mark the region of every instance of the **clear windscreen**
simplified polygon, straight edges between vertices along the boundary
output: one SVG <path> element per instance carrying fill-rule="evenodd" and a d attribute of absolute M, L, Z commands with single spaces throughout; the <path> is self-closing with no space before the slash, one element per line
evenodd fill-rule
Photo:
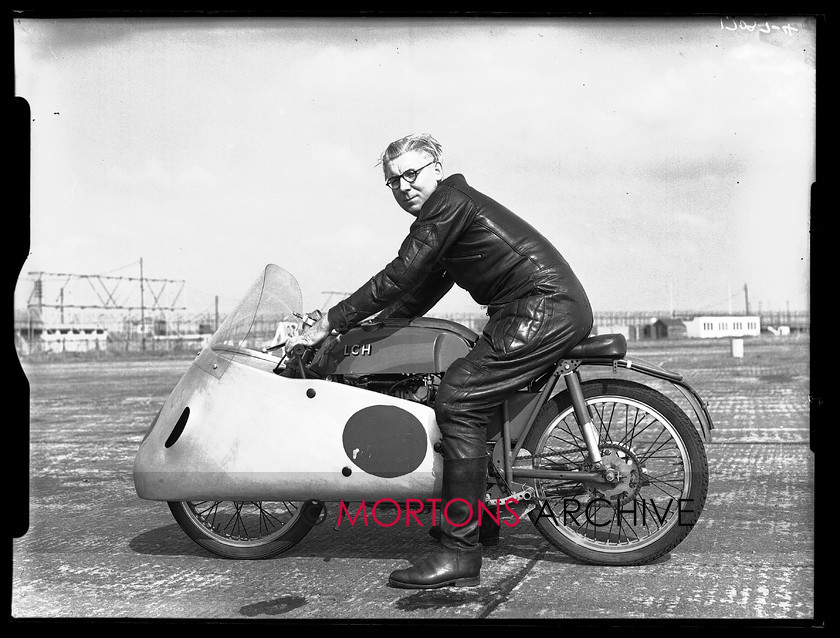
<path fill-rule="evenodd" d="M 275 265 L 269 264 L 237 305 L 228 315 L 211 338 L 209 345 L 213 350 L 249 350 L 263 352 L 283 344 L 291 336 L 298 333 L 302 311 L 302 294 L 298 283 L 290 273 Z"/>

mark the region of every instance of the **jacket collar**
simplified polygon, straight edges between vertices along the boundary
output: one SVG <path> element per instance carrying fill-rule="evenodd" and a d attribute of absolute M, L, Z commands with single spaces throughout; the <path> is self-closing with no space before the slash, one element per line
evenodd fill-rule
<path fill-rule="evenodd" d="M 442 180 L 439 185 L 444 186 L 463 187 L 468 185 L 463 175 L 459 173 L 455 173 L 447 177 Z"/>

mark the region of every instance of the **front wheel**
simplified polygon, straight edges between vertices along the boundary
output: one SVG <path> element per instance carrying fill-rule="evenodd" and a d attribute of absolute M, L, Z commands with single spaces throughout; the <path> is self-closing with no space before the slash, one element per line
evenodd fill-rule
<path fill-rule="evenodd" d="M 199 545 L 218 556 L 234 559 L 266 559 L 286 551 L 299 542 L 319 520 L 324 511 L 323 502 L 315 500 L 294 503 L 282 501 L 274 502 L 259 501 L 243 502 L 223 501 L 167 502 L 175 519 L 183 531 Z"/>
<path fill-rule="evenodd" d="M 686 537 L 698 519 L 705 502 L 709 478 L 706 454 L 698 432 L 684 412 L 666 396 L 644 385 L 626 380 L 599 380 L 583 382 L 582 390 L 599 439 L 599 446 L 604 464 L 615 471 L 616 479 L 611 483 L 582 480 L 531 479 L 538 505 L 528 514 L 539 532 L 558 549 L 582 562 L 601 565 L 638 565 L 648 563 L 671 551 Z M 554 397 L 543 406 L 523 445 L 532 457 L 524 460 L 529 468 L 591 472 L 592 466 L 567 392 Z M 516 465 L 522 465 L 524 458 L 519 456 Z"/>

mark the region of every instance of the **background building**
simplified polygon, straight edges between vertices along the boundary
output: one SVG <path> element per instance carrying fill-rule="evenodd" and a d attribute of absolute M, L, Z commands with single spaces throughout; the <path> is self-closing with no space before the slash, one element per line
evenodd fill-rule
<path fill-rule="evenodd" d="M 685 338 L 687 336 L 686 324 L 683 320 L 675 318 L 668 317 L 666 318 L 652 318 L 648 324 L 643 328 L 642 337 L 648 339 L 672 339 Z"/>
<path fill-rule="evenodd" d="M 686 336 L 696 338 L 712 338 L 757 336 L 761 334 L 760 317 L 756 315 L 748 316 L 715 316 L 707 315 L 695 317 L 685 322 Z"/>

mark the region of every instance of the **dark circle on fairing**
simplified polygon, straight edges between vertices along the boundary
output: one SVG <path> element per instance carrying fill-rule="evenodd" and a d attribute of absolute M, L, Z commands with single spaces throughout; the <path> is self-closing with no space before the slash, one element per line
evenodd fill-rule
<path fill-rule="evenodd" d="M 428 441 L 425 429 L 417 417 L 405 410 L 394 406 L 378 405 L 364 408 L 352 415 L 345 425 L 343 433 L 343 445 L 348 458 L 358 467 L 366 473 L 385 478 L 392 478 L 409 474 L 419 467 L 426 455 Z"/>

